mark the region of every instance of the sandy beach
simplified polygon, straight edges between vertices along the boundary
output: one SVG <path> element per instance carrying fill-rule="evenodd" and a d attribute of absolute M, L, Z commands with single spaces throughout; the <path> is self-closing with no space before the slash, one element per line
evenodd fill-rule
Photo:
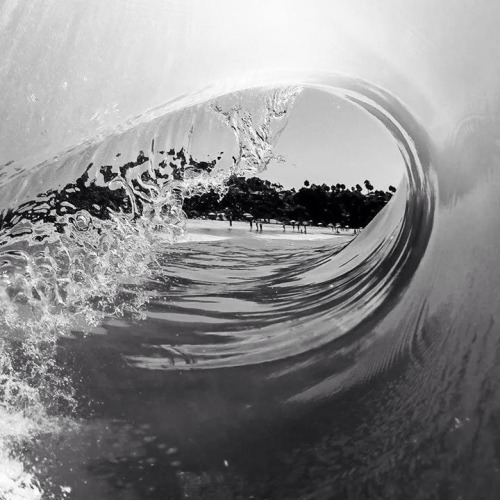
<path fill-rule="evenodd" d="M 228 221 L 192 219 L 187 222 L 187 233 L 181 240 L 182 242 L 193 241 L 210 241 L 221 240 L 234 237 L 242 236 L 262 239 L 307 241 L 328 240 L 338 241 L 352 238 L 355 236 L 352 229 L 346 230 L 341 230 L 337 233 L 329 227 L 307 226 L 307 233 L 304 232 L 304 228 L 302 226 L 302 233 L 297 228 L 293 229 L 291 225 L 286 225 L 284 230 L 282 224 L 262 224 L 262 231 L 256 229 L 256 224 L 254 223 L 251 230 L 249 222 L 233 221 L 232 227 Z"/>

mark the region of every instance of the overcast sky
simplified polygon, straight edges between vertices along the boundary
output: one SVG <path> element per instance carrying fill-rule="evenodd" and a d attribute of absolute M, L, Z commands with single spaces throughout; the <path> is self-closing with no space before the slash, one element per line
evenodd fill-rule
<path fill-rule="evenodd" d="M 364 111 L 345 100 L 318 90 L 305 89 L 296 101 L 287 126 L 275 148 L 277 153 L 285 155 L 286 163 L 274 163 L 261 177 L 282 184 L 285 188 L 300 187 L 306 179 L 313 183 L 320 184 L 324 182 L 330 185 L 340 182 L 350 187 L 367 179 L 377 188 L 386 190 L 392 183 L 396 188 L 404 173 L 404 164 L 395 141 L 379 122 Z"/>

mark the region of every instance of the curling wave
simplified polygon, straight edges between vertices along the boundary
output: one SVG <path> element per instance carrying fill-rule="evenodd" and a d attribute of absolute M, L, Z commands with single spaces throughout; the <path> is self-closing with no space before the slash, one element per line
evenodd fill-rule
<path fill-rule="evenodd" d="M 393 299 L 406 286 L 423 255 L 431 232 L 434 202 L 425 138 L 407 112 L 386 94 L 356 81 L 332 76 L 320 85 L 365 108 L 384 123 L 399 145 L 407 166 L 408 178 L 399 195 L 356 241 L 327 249 L 312 258 L 274 254 L 265 275 L 259 275 L 258 281 L 240 275 L 235 282 L 206 287 L 193 310 L 193 297 L 200 297 L 199 278 L 192 270 L 200 268 L 206 249 L 175 266 L 172 252 L 164 250 L 184 235 L 186 223 L 182 208 L 184 198 L 216 188 L 221 195 L 229 175 L 261 172 L 275 158 L 272 147 L 300 88 L 256 89 L 232 94 L 152 118 L 94 144 L 74 148 L 31 171 L 15 175 L 4 182 L 26 186 L 21 199 L 18 189 L 12 188 L 17 205 L 2 208 L 2 258 L 4 369 L 8 385 L 27 386 L 34 395 L 23 404 L 32 411 L 54 411 L 45 399 L 53 397 L 55 388 L 63 377 L 51 368 L 58 353 L 58 339 L 79 330 L 87 332 L 113 317 L 138 321 L 159 318 L 162 331 L 175 332 L 183 322 L 182 334 L 160 344 L 141 338 L 141 348 L 124 355 L 132 367 L 153 370 L 225 368 L 289 360 L 293 366 L 298 355 L 315 357 L 315 352 L 341 339 L 343 357 L 348 357 L 353 344 L 358 351 L 359 338 L 368 341 L 362 327 L 387 313 Z M 191 124 L 184 134 L 192 148 L 198 136 L 193 124 L 204 120 L 219 120 L 233 132 L 235 153 L 230 163 L 222 164 L 223 152 L 210 161 L 196 161 L 184 147 L 168 147 L 173 129 L 178 136 L 183 123 Z M 72 172 L 76 179 L 41 192 L 31 176 L 43 168 L 45 179 L 59 180 L 57 172 Z M 262 254 L 252 264 L 248 251 L 228 264 L 228 269 L 263 266 Z M 66 384 L 66 414 L 74 404 L 71 384 Z M 17 371 L 10 367 L 22 351 L 24 363 Z M 4 407 L 19 409 L 20 403 L 4 397 Z M 183 279 L 181 294 L 166 283 Z M 216 262 L 228 260 L 222 255 L 214 258 L 213 271 L 218 272 Z M 204 336 L 205 323 L 217 325 Z M 234 304 L 230 316 L 225 309 L 230 299 Z M 259 306 L 248 310 L 249 299 Z M 210 308 L 202 306 L 212 297 Z M 217 282 L 214 274 L 208 282 Z"/>

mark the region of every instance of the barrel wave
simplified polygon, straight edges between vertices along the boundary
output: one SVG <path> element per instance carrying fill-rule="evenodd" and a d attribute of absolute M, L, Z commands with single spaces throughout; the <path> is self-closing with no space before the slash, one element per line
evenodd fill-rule
<path fill-rule="evenodd" d="M 499 485 L 499 393 L 498 293 L 499 204 L 499 9 L 490 1 L 422 3 L 322 2 L 262 3 L 148 2 L 10 2 L 0 5 L 0 51 L 6 55 L 0 66 L 0 322 L 0 498 L 308 498 L 495 498 Z M 298 95 L 309 87 L 341 97 L 381 122 L 398 146 L 407 172 L 393 199 L 357 237 L 293 242 L 215 229 L 204 233 L 181 211 L 185 199 L 212 189 L 223 196 L 230 175 L 252 176 L 283 160 L 273 151 Z"/>

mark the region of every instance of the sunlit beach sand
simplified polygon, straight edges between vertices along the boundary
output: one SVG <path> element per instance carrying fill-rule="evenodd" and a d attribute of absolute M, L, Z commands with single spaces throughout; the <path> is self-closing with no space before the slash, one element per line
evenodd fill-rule
<path fill-rule="evenodd" d="M 262 231 L 256 229 L 256 224 L 254 223 L 251 229 L 249 222 L 235 221 L 230 225 L 229 221 L 211 220 L 192 219 L 188 221 L 186 234 L 181 237 L 179 242 L 205 242 L 221 240 L 234 237 L 247 237 L 263 239 L 282 240 L 311 241 L 326 240 L 330 239 L 336 243 L 345 239 L 350 239 L 355 236 L 352 229 L 344 230 L 340 229 L 338 233 L 334 230 L 328 227 L 312 226 L 307 226 L 307 230 L 294 228 L 290 225 L 286 225 L 284 230 L 282 224 L 270 224 L 266 223 L 262 224 Z"/>

